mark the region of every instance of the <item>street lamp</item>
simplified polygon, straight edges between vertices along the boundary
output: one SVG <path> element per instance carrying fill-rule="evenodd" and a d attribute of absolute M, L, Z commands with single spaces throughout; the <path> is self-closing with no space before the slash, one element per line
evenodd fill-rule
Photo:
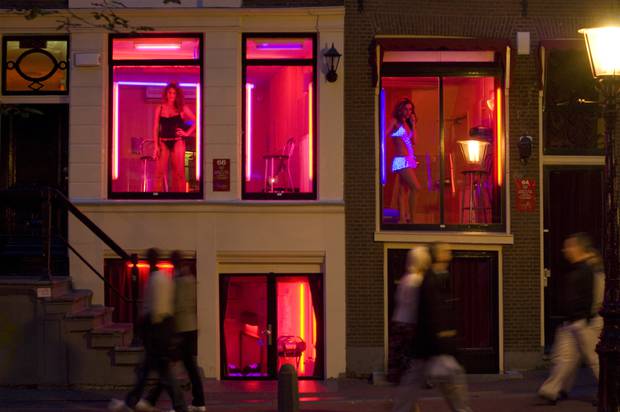
<path fill-rule="evenodd" d="M 619 268 L 618 209 L 615 191 L 615 183 L 616 169 L 614 155 L 616 149 L 614 132 L 617 119 L 617 105 L 620 94 L 620 36 L 620 27 L 607 26 L 609 27 L 585 28 L 578 31 L 584 35 L 592 72 L 597 81 L 603 99 L 602 103 L 605 127 L 605 199 L 604 234 L 605 292 L 603 306 L 600 313 L 604 320 L 604 326 L 600 341 L 597 346 L 600 362 L 598 405 L 598 412 L 616 412 L 620 410 L 620 295 Z"/>

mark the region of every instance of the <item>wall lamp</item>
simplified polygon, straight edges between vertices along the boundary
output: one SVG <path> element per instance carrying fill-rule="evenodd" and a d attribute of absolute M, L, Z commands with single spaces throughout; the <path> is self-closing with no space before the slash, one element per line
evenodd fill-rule
<path fill-rule="evenodd" d="M 326 74 L 326 80 L 329 82 L 335 82 L 337 79 L 337 70 L 341 56 L 342 56 L 337 50 L 332 42 L 331 48 L 324 52 L 325 63 L 328 70 Z"/>
<path fill-rule="evenodd" d="M 530 135 L 523 135 L 519 137 L 518 147 L 519 155 L 520 159 L 523 164 L 527 164 L 528 159 L 530 158 L 532 153 L 533 139 Z"/>

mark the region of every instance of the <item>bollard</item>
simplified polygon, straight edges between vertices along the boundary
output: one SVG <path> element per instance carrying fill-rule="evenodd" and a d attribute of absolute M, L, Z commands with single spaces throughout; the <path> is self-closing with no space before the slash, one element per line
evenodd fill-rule
<path fill-rule="evenodd" d="M 297 374 L 294 367 L 289 364 L 284 364 L 280 369 L 278 376 L 278 412 L 299 412 L 299 398 Z"/>

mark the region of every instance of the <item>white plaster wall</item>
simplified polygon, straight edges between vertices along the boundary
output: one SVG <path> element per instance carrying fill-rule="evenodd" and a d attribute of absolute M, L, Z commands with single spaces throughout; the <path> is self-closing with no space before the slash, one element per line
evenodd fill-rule
<path fill-rule="evenodd" d="M 309 207 L 284 206 L 280 207 L 248 206 L 218 206 L 186 205 L 173 207 L 169 212 L 164 205 L 145 212 L 142 205 L 80 205 L 81 209 L 125 249 L 131 252 L 141 252 L 152 246 L 156 246 L 166 252 L 176 249 L 195 252 L 197 261 L 199 341 L 199 363 L 204 369 L 206 376 L 219 377 L 219 279 L 217 254 L 224 251 L 246 252 L 271 254 L 289 252 L 321 252 L 325 255 L 323 270 L 325 279 L 326 341 L 326 377 L 334 377 L 345 371 L 345 278 L 344 217 L 342 205 Z M 72 225 L 70 237 L 88 240 L 75 245 L 93 261 L 103 262 L 104 256 L 112 256 L 108 249 L 77 225 Z M 73 261 L 72 272 L 75 285 L 80 288 L 90 288 L 96 292 L 95 300 L 102 302 L 103 292 L 102 283 L 78 263 Z M 282 265 L 275 264 L 265 271 L 264 266 L 256 269 L 260 273 L 273 271 L 277 273 Z"/>
<path fill-rule="evenodd" d="M 207 377 L 219 377 L 219 339 L 218 252 L 260 253 L 319 252 L 324 256 L 322 267 L 325 278 L 326 342 L 326 377 L 334 377 L 345 371 L 345 255 L 343 189 L 343 95 L 344 61 L 339 67 L 337 83 L 326 83 L 320 54 L 318 64 L 318 200 L 295 202 L 248 202 L 240 200 L 241 66 L 241 32 L 318 32 L 319 50 L 334 44 L 343 51 L 344 8 L 308 9 L 301 8 L 248 10 L 240 9 L 170 8 L 163 11 L 149 9 L 120 11 L 135 25 L 149 25 L 163 32 L 185 32 L 204 33 L 203 145 L 204 199 L 196 201 L 137 201 L 107 200 L 108 124 L 108 33 L 88 29 L 75 29 L 71 35 L 71 53 L 100 53 L 101 65 L 97 67 L 71 67 L 69 96 L 2 98 L 10 102 L 66 102 L 70 104 L 69 194 L 73 202 L 128 252 L 139 252 L 154 245 L 166 251 L 178 249 L 195 253 L 198 273 L 199 353 L 199 362 Z M 104 258 L 111 256 L 109 248 L 71 217 L 69 231 L 70 243 L 103 273 Z M 7 34 L 32 33 L 55 34 L 55 16 L 28 22 L 20 17 L 0 15 L 0 31 Z M 103 284 L 73 255 L 70 266 L 74 287 L 94 290 L 94 303 L 103 303 Z M 229 158 L 231 162 L 231 192 L 212 192 L 212 162 L 213 158 Z M 277 272 L 279 265 L 264 264 L 256 269 Z M 71 5 L 79 7 L 79 0 L 74 0 Z"/>

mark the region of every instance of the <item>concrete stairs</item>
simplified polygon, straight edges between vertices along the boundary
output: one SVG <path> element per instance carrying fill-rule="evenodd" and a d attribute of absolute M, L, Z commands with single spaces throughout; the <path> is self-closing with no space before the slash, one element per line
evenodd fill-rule
<path fill-rule="evenodd" d="M 51 281 L 37 281 L 26 278 L 4 278 L 0 276 L 0 296 L 12 293 L 29 294 L 30 299 L 15 302 L 33 302 L 36 306 L 31 312 L 36 315 L 35 324 L 37 344 L 30 341 L 30 345 L 37 348 L 37 366 L 32 369 L 36 371 L 22 378 L 14 379 L 0 375 L 0 384 L 25 384 L 82 387 L 116 388 L 131 386 L 135 379 L 135 370 L 143 358 L 143 347 L 130 347 L 133 336 L 133 325 L 128 323 L 116 323 L 112 321 L 113 308 L 92 304 L 92 291 L 74 289 L 69 278 Z M 22 336 L 16 336 L 17 340 L 33 339 L 27 333 Z M 19 363 L 28 359 L 15 359 L 16 369 Z M 23 342 L 16 341 L 14 346 L 19 347 Z M 46 289 L 45 293 L 37 292 L 41 288 Z M 21 356 L 27 357 L 29 353 L 25 351 Z M 21 322 L 26 323 L 27 317 Z"/>

